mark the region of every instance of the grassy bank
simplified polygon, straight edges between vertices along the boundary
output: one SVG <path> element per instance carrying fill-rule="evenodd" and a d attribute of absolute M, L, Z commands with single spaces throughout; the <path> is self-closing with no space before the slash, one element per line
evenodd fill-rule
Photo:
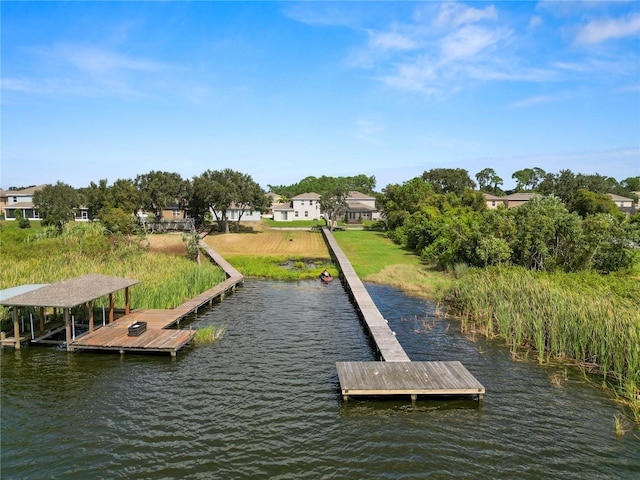
<path fill-rule="evenodd" d="M 140 284 L 133 287 L 131 294 L 131 307 L 136 308 L 173 308 L 226 279 L 223 271 L 215 265 L 205 261 L 199 266 L 183 256 L 158 253 L 146 249 L 138 238 L 107 237 L 98 225 L 74 223 L 68 226 L 63 235 L 58 237 L 45 237 L 42 230 L 18 230 L 15 222 L 1 222 L 0 227 L 0 240 L 2 247 L 0 254 L 0 289 L 34 283 L 51 283 L 90 273 L 96 273 L 140 280 Z M 124 306 L 124 292 L 115 296 L 117 306 Z"/>
<path fill-rule="evenodd" d="M 445 273 L 434 269 L 420 260 L 418 256 L 404 249 L 387 238 L 383 232 L 360 230 L 352 231 L 337 231 L 333 233 L 337 242 L 352 264 L 356 272 L 363 281 L 391 285 L 413 295 L 425 297 L 438 301 L 442 299 L 452 284 L 453 280 L 451 276 Z"/>

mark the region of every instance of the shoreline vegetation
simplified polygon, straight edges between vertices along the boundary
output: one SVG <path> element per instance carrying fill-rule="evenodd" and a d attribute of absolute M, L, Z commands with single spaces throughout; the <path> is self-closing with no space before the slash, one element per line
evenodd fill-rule
<path fill-rule="evenodd" d="M 409 294 L 432 299 L 442 311 L 447 306 L 460 321 L 462 332 L 503 339 L 510 347 L 513 359 L 533 357 L 541 364 L 560 362 L 579 366 L 590 379 L 608 388 L 620 402 L 628 406 L 636 423 L 640 423 L 640 274 L 637 264 L 634 271 L 603 276 L 593 273 L 556 274 L 531 271 L 515 267 L 480 269 L 458 266 L 450 272 L 437 270 L 378 231 L 345 229 L 334 232 L 334 236 L 363 281 L 391 285 Z M 132 308 L 171 308 L 224 280 L 224 273 L 209 261 L 199 265 L 187 258 L 187 248 L 181 236 L 169 234 L 125 238 L 107 236 L 98 224 L 69 224 L 61 236 L 49 238 L 40 226 L 24 231 L 2 221 L 0 231 L 2 239 L 0 289 L 28 283 L 52 282 L 88 273 L 100 273 L 141 280 L 132 297 Z M 310 228 L 323 223 L 292 225 L 301 229 L 280 228 L 273 221 L 249 225 L 239 233 L 213 233 L 204 240 L 245 276 L 287 280 L 315 279 L 325 267 L 335 276 L 338 272 L 330 257 L 321 233 Z"/>
<path fill-rule="evenodd" d="M 638 271 L 600 275 L 594 272 L 564 273 L 536 272 L 519 267 L 479 269 L 457 264 L 450 272 L 439 270 L 421 260 L 419 256 L 394 243 L 381 231 L 344 229 L 332 232 L 362 281 L 390 285 L 407 293 L 434 301 L 439 311 L 445 311 L 459 319 L 462 332 L 468 334 L 479 333 L 490 338 L 500 338 L 509 345 L 514 359 L 535 358 L 539 364 L 564 363 L 581 369 L 587 378 L 609 390 L 619 402 L 628 407 L 635 422 L 640 423 L 640 287 Z M 256 265 L 272 260 L 274 265 L 281 257 L 265 257 L 258 254 L 268 251 L 284 253 L 277 248 L 270 250 L 265 246 L 279 243 L 285 250 L 293 248 L 282 239 L 293 238 L 291 231 L 279 231 L 272 228 L 249 234 L 239 239 L 236 234 L 209 236 L 206 241 L 245 275 L 252 276 Z M 316 232 L 298 231 L 294 242 L 319 236 Z M 279 274 L 272 276 L 265 269 L 256 276 L 272 278 L 284 278 Z M 315 243 L 308 255 L 319 256 L 321 248 Z M 296 255 L 302 255 L 302 250 L 296 250 Z"/>

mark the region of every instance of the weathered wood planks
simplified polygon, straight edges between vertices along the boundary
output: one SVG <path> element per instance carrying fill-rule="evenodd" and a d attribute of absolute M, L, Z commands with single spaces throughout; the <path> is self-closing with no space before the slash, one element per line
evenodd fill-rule
<path fill-rule="evenodd" d="M 480 397 L 485 394 L 485 389 L 461 363 L 457 361 L 446 362 L 435 361 L 431 362 L 336 362 L 343 397 L 346 399 L 350 396 L 361 395 L 373 396 L 380 395 L 476 395 Z"/>

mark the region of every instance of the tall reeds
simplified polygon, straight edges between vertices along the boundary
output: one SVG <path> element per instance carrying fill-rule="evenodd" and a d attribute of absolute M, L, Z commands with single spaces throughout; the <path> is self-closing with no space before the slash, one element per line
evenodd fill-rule
<path fill-rule="evenodd" d="M 97 273 L 139 280 L 139 284 L 131 288 L 131 308 L 174 308 L 224 280 L 226 276 L 217 265 L 204 261 L 200 266 L 185 257 L 171 256 L 150 252 L 141 247 L 138 239 L 111 238 L 104 236 L 101 230 L 93 225 L 74 224 L 72 229 L 65 231 L 62 236 L 51 238 L 45 236 L 18 244 L 4 243 L 0 256 L 0 289 L 26 284 L 52 283 L 90 273 Z M 116 306 L 125 306 L 124 292 L 114 295 Z M 97 302 L 97 307 L 109 301 L 107 297 Z"/>
<path fill-rule="evenodd" d="M 636 285 L 617 277 L 601 277 L 591 273 L 573 274 L 546 274 L 518 268 L 497 268 L 482 270 L 473 270 L 458 281 L 451 294 L 450 302 L 460 314 L 463 330 L 477 329 L 487 336 L 498 336 L 507 340 L 515 356 L 522 347 L 535 350 L 538 362 L 545 363 L 552 359 L 571 359 L 599 374 L 606 385 L 613 386 L 620 396 L 632 407 L 636 420 L 640 422 L 640 304 Z"/>

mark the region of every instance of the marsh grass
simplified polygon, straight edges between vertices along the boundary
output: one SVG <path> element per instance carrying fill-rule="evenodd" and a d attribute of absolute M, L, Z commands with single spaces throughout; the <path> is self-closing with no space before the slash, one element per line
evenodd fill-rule
<path fill-rule="evenodd" d="M 53 237 L 46 235 L 19 240 L 6 238 L 4 225 L 2 229 L 2 248 L 0 252 L 0 289 L 26 284 L 52 283 L 90 273 L 96 273 L 134 279 L 141 283 L 131 288 L 131 308 L 174 308 L 224 280 L 226 276 L 218 266 L 210 262 L 202 262 L 201 266 L 183 257 L 166 255 L 149 251 L 141 247 L 139 238 L 108 237 L 93 224 L 74 223 L 59 236 Z M 114 296 L 116 307 L 123 307 L 125 303 L 124 292 L 120 292 Z M 108 302 L 108 297 L 95 302 L 97 308 Z"/>
<path fill-rule="evenodd" d="M 255 256 L 233 255 L 225 257 L 233 266 L 245 276 L 261 278 L 267 278 L 279 280 L 287 280 L 291 281 L 318 278 L 322 271 L 326 269 L 334 276 L 338 276 L 338 271 L 332 264 L 329 258 L 313 258 L 278 256 Z"/>
<path fill-rule="evenodd" d="M 193 341 L 195 345 L 203 345 L 210 344 L 222 338 L 226 330 L 226 326 L 220 326 L 218 327 L 211 325 L 210 326 L 198 328 L 194 337 Z"/>
<path fill-rule="evenodd" d="M 599 376 L 601 384 L 613 388 L 621 399 L 632 408 L 636 421 L 640 422 L 640 307 L 637 294 L 638 285 L 624 277 L 602 276 L 587 274 L 544 274 L 517 268 L 497 268 L 484 270 L 472 270 L 458 281 L 449 298 L 450 302 L 460 314 L 462 331 L 475 330 L 490 338 L 495 336 L 506 339 L 514 357 L 521 357 L 523 351 L 532 351 L 539 364 L 543 364 L 553 360 L 574 360 L 586 370 Z"/>

